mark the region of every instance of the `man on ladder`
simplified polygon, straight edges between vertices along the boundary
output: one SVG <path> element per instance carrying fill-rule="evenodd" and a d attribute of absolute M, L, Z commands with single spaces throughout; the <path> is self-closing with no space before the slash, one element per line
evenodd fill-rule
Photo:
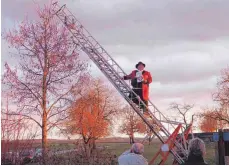
<path fill-rule="evenodd" d="M 124 80 L 128 80 L 131 79 L 131 84 L 133 88 L 133 90 L 141 99 L 145 104 L 148 108 L 149 92 L 149 85 L 152 81 L 152 78 L 150 72 L 144 70 L 145 66 L 145 64 L 141 62 L 139 62 L 136 65 L 137 70 L 132 71 L 131 74 L 124 76 Z M 147 108 L 141 104 L 140 103 L 140 108 L 144 110 L 143 111 L 144 115 L 149 116 L 149 113 Z M 130 94 L 130 98 L 132 99 L 134 103 L 139 104 L 139 103 L 138 99 L 134 98 L 133 94 Z"/>

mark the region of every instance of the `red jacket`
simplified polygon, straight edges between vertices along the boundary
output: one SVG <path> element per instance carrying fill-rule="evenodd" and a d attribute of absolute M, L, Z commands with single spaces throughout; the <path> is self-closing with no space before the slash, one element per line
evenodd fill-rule
<path fill-rule="evenodd" d="M 152 78 L 150 72 L 146 71 L 143 71 L 143 81 L 142 85 L 143 95 L 143 99 L 145 100 L 149 100 L 149 85 L 152 81 Z M 135 78 L 136 76 L 136 71 L 138 70 L 135 70 L 131 72 L 131 74 L 124 76 L 124 80 L 126 80 L 131 79 L 131 80 Z"/>

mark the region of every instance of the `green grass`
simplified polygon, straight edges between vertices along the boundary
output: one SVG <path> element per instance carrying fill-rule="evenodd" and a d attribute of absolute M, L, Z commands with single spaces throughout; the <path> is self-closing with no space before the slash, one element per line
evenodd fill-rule
<path fill-rule="evenodd" d="M 54 150 L 64 150 L 71 149 L 75 148 L 75 145 L 71 143 L 49 143 L 48 145 L 48 149 L 56 151 Z M 40 144 L 35 144 L 31 147 L 34 148 L 42 148 L 42 145 Z"/>
<path fill-rule="evenodd" d="M 127 143 L 99 143 L 96 145 L 101 146 L 108 146 L 108 149 L 112 151 L 115 155 L 119 156 L 125 151 L 129 149 L 130 149 L 131 145 Z M 157 152 L 159 149 L 161 144 L 159 142 L 155 142 L 155 143 L 150 144 L 152 145 L 145 144 L 144 149 L 144 156 L 148 161 L 149 162 Z M 167 162 L 165 163 L 167 164 L 172 163 L 172 159 L 171 155 L 170 155 Z M 155 164 L 157 164 L 159 161 L 160 160 L 156 160 Z"/>
<path fill-rule="evenodd" d="M 128 143 L 96 143 L 97 147 L 102 146 L 107 146 L 107 148 L 111 153 L 116 155 L 117 157 L 119 156 L 125 151 L 129 149 L 130 149 L 131 145 Z M 152 145 L 145 144 L 145 148 L 144 157 L 150 162 L 159 149 L 161 145 L 159 141 L 155 141 L 150 144 Z M 207 155 L 206 153 L 205 159 L 208 164 L 214 164 L 215 162 L 215 143 L 206 143 Z M 68 144 L 64 143 L 51 143 L 53 144 L 49 144 L 49 148 L 54 151 L 57 150 L 57 151 L 62 150 L 71 149 L 75 148 L 75 145 L 70 143 Z M 165 164 L 172 164 L 173 156 L 170 154 Z M 159 163 L 160 158 L 157 158 L 159 159 L 155 161 L 155 165 Z M 37 147 L 39 147 L 38 145 Z"/>
<path fill-rule="evenodd" d="M 206 143 L 206 154 L 205 159 L 208 164 L 213 164 L 211 165 L 215 164 L 215 143 Z"/>
<path fill-rule="evenodd" d="M 108 149 L 113 153 L 118 156 L 120 156 L 124 151 L 128 150 L 131 146 L 130 144 L 126 143 L 97 143 L 97 146 L 108 146 Z M 145 144 L 144 156 L 148 161 L 148 162 L 152 159 L 159 149 L 161 144 L 158 142 L 153 142 L 151 145 Z M 206 147 L 207 151 L 206 157 L 205 159 L 208 164 L 214 164 L 215 162 L 215 150 L 214 143 L 206 143 Z M 172 164 L 173 157 L 171 156 L 173 155 L 169 155 L 169 156 L 165 164 Z M 159 162 L 159 160 L 155 160 L 157 161 L 153 164 L 158 164 Z"/>
<path fill-rule="evenodd" d="M 56 150 L 64 150 L 71 149 L 75 148 L 75 145 L 73 144 L 64 144 L 58 143 L 54 143 L 50 145 L 49 146 L 50 149 L 55 151 Z"/>

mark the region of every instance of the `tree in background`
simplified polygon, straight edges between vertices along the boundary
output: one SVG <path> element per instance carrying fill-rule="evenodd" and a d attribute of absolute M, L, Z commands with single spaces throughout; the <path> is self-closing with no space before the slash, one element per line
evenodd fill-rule
<path fill-rule="evenodd" d="M 156 136 L 148 126 L 146 124 L 145 128 L 146 126 L 144 134 L 146 134 L 146 137 L 145 137 L 147 140 L 149 145 L 150 145 L 154 137 Z M 159 128 L 157 128 L 156 125 L 154 129 L 158 131 L 159 133 Z M 150 122 L 153 123 L 153 122 L 154 121 Z"/>
<path fill-rule="evenodd" d="M 114 91 L 110 88 L 105 85 L 101 80 L 97 79 L 92 79 L 84 88 L 84 90 L 82 90 L 81 97 L 76 100 L 69 110 L 69 118 L 66 123 L 66 130 L 68 133 L 80 135 L 82 138 L 87 156 L 90 157 L 92 150 L 95 149 L 95 141 L 100 138 L 110 135 L 112 123 L 115 115 L 117 115 L 120 110 L 120 103 Z"/>
<path fill-rule="evenodd" d="M 223 128 L 227 126 L 229 126 L 229 67 L 228 67 L 224 69 L 223 68 L 219 81 L 218 79 L 217 88 L 218 89 L 217 91 L 213 96 L 213 100 L 217 102 L 219 105 L 219 107 L 213 108 L 206 108 L 203 113 L 200 113 L 200 117 L 203 119 L 209 119 L 209 121 L 212 120 L 211 124 L 214 121 L 218 122 L 217 123 L 217 129 L 220 128 L 222 129 Z"/>
<path fill-rule="evenodd" d="M 192 113 L 192 119 L 190 120 L 188 120 L 188 114 L 193 111 L 192 110 L 194 107 L 194 105 L 184 104 L 183 105 L 173 102 L 175 103 L 171 103 L 170 105 L 170 109 L 171 109 L 177 112 L 178 114 L 178 118 L 179 120 L 180 118 L 185 125 L 187 129 L 189 125 L 192 121 L 193 122 L 194 113 L 193 115 Z"/>
<path fill-rule="evenodd" d="M 131 107 L 127 106 L 126 105 L 123 109 L 122 114 L 123 120 L 122 124 L 119 129 L 119 131 L 120 133 L 128 135 L 130 140 L 130 144 L 134 143 L 134 134 L 137 133 L 145 133 L 147 129 L 146 125 L 145 124 L 139 116 L 135 113 Z"/>
<path fill-rule="evenodd" d="M 213 96 L 214 101 L 218 102 L 219 104 L 219 108 L 214 110 L 214 114 L 211 114 L 211 118 L 214 119 L 218 120 L 222 123 L 227 123 L 225 124 L 229 125 L 229 67 L 223 69 L 221 75 L 221 76 L 217 84 L 218 91 Z"/>
<path fill-rule="evenodd" d="M 220 104 L 228 107 L 229 105 L 229 67 L 228 67 L 224 69 L 223 69 L 221 73 L 221 76 L 217 84 L 218 91 L 214 95 L 214 100 L 219 102 Z"/>
<path fill-rule="evenodd" d="M 214 113 L 210 111 L 206 111 L 202 117 L 200 122 L 199 125 L 200 130 L 204 132 L 215 132 L 217 130 L 217 126 L 218 124 L 217 120 L 211 118 L 211 114 Z"/>
<path fill-rule="evenodd" d="M 51 4 L 50 6 L 46 6 L 42 9 L 38 8 L 37 13 L 39 18 L 33 22 L 31 22 L 27 19 L 20 23 L 18 27 L 3 34 L 4 38 L 9 44 L 12 49 L 16 52 L 13 56 L 20 59 L 18 63 L 19 65 L 17 69 L 13 69 L 5 62 L 5 70 L 3 78 L 3 82 L 8 92 L 11 92 L 12 97 L 11 101 L 16 104 L 17 104 L 18 110 L 10 113 L 10 115 L 20 115 L 36 123 L 42 130 L 42 146 L 44 155 L 47 147 L 47 139 L 49 130 L 59 125 L 67 118 L 66 113 L 67 108 L 70 106 L 72 99 L 72 90 L 80 87 L 84 81 L 85 77 L 84 74 L 87 68 L 87 64 L 79 59 L 75 45 L 73 44 L 68 31 L 64 26 L 53 17 Z M 45 158 L 43 162 L 45 163 Z"/>
<path fill-rule="evenodd" d="M 225 127 L 229 124 L 227 120 L 227 119 L 224 118 L 228 116 L 224 114 L 226 112 L 223 110 L 221 110 L 217 108 L 205 108 L 202 113 L 199 114 L 199 116 L 201 120 L 201 121 L 199 125 L 201 127 L 201 125 L 204 126 L 205 130 L 202 130 L 202 128 L 200 128 L 202 131 L 207 131 L 207 128 L 210 133 L 211 129 L 210 131 L 211 128 L 213 132 L 214 131 L 221 128 L 221 129 Z M 207 126 L 205 128 L 205 125 L 209 125 Z M 214 125 L 216 126 L 213 126 Z"/>

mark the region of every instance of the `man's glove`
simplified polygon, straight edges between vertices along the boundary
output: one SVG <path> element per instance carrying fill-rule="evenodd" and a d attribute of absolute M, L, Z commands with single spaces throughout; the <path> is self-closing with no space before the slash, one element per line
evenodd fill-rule
<path fill-rule="evenodd" d="M 147 80 L 143 80 L 144 85 L 145 84 L 148 84 L 148 81 Z"/>

